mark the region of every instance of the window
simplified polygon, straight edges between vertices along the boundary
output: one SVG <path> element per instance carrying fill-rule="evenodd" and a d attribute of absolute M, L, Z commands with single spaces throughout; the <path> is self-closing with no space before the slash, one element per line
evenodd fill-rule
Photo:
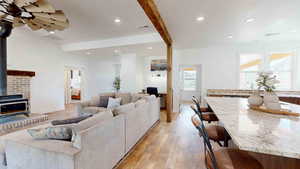
<path fill-rule="evenodd" d="M 294 54 L 292 53 L 273 53 L 264 58 L 262 55 L 258 54 L 244 54 L 240 55 L 240 88 L 243 89 L 256 89 L 257 87 L 256 83 L 257 73 L 261 71 L 264 71 L 268 70 L 273 72 L 273 73 L 277 75 L 278 79 L 280 82 L 277 87 L 277 90 L 289 90 L 293 89 L 293 70 L 297 70 L 293 68 L 293 58 Z"/>
<path fill-rule="evenodd" d="M 193 68 L 185 68 L 183 71 L 183 89 L 186 91 L 193 91 L 197 90 L 197 71 Z"/>
<path fill-rule="evenodd" d="M 276 74 L 280 83 L 277 87 L 278 90 L 285 90 L 292 89 L 292 58 L 293 54 L 289 53 L 284 53 L 286 54 L 273 54 L 269 56 L 269 62 L 270 70 Z"/>
<path fill-rule="evenodd" d="M 257 88 L 255 81 L 257 77 L 257 75 L 261 68 L 262 62 L 262 56 L 258 54 L 245 54 L 240 56 L 240 85 L 242 88 L 249 89 Z"/>

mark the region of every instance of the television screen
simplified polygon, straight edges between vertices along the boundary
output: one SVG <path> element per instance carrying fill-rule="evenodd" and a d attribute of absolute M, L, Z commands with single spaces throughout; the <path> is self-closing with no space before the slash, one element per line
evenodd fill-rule
<path fill-rule="evenodd" d="M 156 60 L 152 60 L 151 63 L 151 71 L 163 71 L 167 70 L 167 60 L 165 59 L 160 59 Z"/>

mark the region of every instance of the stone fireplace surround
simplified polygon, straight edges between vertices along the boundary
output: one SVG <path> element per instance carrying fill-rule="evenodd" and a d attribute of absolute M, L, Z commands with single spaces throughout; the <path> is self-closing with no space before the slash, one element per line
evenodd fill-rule
<path fill-rule="evenodd" d="M 35 76 L 35 72 L 26 71 L 14 70 L 8 70 L 7 73 L 8 77 L 7 78 L 7 87 L 8 95 L 22 94 L 24 98 L 31 100 L 30 99 L 30 89 L 31 79 Z"/>
<path fill-rule="evenodd" d="M 30 105 L 30 95 L 31 81 L 34 76 L 35 76 L 35 72 L 26 71 L 14 70 L 8 70 L 7 73 L 7 94 L 10 95 L 22 94 L 24 98 L 28 99 Z M 49 120 L 48 119 L 48 115 L 47 115 L 30 114 L 30 116 L 26 118 L 18 120 L 0 124 L 0 136 L 17 130 L 21 128 L 23 128 L 29 126 Z"/>

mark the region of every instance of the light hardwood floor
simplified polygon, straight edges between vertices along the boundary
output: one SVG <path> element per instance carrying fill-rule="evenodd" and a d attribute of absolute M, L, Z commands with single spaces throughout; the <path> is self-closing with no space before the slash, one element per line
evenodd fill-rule
<path fill-rule="evenodd" d="M 148 133 L 136 146 L 133 150 L 115 169 L 206 169 L 204 164 L 203 151 L 203 144 L 196 130 L 192 124 L 190 119 L 193 114 L 191 110 L 188 106 L 184 106 L 183 111 L 174 118 L 172 123 L 166 123 L 165 117 L 163 115 L 161 121 L 158 125 L 148 132 Z"/>

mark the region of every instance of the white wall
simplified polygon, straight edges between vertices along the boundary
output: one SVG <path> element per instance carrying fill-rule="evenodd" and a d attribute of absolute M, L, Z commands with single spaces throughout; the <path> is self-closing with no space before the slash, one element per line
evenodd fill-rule
<path fill-rule="evenodd" d="M 114 92 L 115 90 L 113 87 L 113 83 L 116 77 L 120 75 L 120 57 L 118 56 L 109 57 L 103 56 L 89 56 L 88 59 L 88 68 L 89 72 L 88 81 L 88 88 L 89 88 L 88 92 L 89 99 L 94 96 L 98 95 L 99 93 L 110 92 Z"/>
<path fill-rule="evenodd" d="M 166 93 L 167 79 L 167 71 L 151 71 L 151 61 L 157 59 L 166 59 L 166 56 L 150 56 L 144 58 L 143 68 L 144 74 L 144 87 L 142 88 L 146 89 L 148 87 L 157 87 L 159 92 L 162 93 Z M 159 73 L 160 77 L 157 76 Z"/>
<path fill-rule="evenodd" d="M 33 113 L 44 113 L 56 111 L 64 109 L 64 66 L 79 67 L 83 69 L 83 74 L 88 74 L 86 58 L 71 55 L 62 51 L 58 45 L 45 38 L 39 36 L 31 31 L 23 29 L 14 29 L 8 40 L 8 68 L 12 69 L 34 71 L 37 75 L 32 79 L 31 94 L 31 109 Z M 86 99 L 88 96 L 84 94 L 83 99 Z M 86 84 L 87 79 L 83 79 L 85 84 Z"/>
<path fill-rule="evenodd" d="M 296 64 L 298 72 L 295 76 L 296 80 L 296 86 L 295 90 L 300 90 L 300 42 L 283 42 L 279 43 L 253 42 L 255 43 L 241 44 L 237 45 L 219 46 L 211 46 L 211 47 L 195 49 L 177 50 L 174 51 L 173 68 L 174 107 L 174 111 L 178 111 L 179 99 L 179 93 L 180 89 L 178 83 L 179 85 L 179 64 L 202 64 L 202 95 L 205 96 L 207 89 L 239 89 L 239 53 L 261 53 L 266 55 L 269 52 L 288 52 L 295 51 L 297 54 L 295 65 Z"/>
<path fill-rule="evenodd" d="M 143 88 L 144 80 L 143 82 L 144 77 L 143 68 L 144 64 L 143 66 L 144 61 L 143 58 L 144 57 L 138 56 L 135 54 L 124 54 L 120 56 L 121 67 L 121 71 L 120 75 L 121 79 L 121 91 L 124 92 L 136 92 L 134 93 L 140 92 Z"/>

